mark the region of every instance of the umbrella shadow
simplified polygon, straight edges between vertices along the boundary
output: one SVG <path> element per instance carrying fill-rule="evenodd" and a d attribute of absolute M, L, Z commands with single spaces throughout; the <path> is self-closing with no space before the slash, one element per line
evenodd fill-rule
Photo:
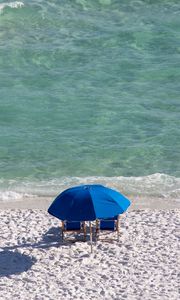
<path fill-rule="evenodd" d="M 41 240 L 36 243 L 32 243 L 24 241 L 23 243 L 18 243 L 18 245 L 0 247 L 3 251 L 7 251 L 16 250 L 19 248 L 29 248 L 33 249 L 37 248 L 46 249 L 53 247 L 59 248 L 60 247 L 66 245 L 70 245 L 75 242 L 82 242 L 82 237 L 78 236 L 80 235 L 74 233 L 72 240 L 71 237 L 66 239 L 62 240 L 62 227 L 51 227 L 48 231 L 43 234 Z M 86 241 L 89 241 L 89 228 L 87 228 L 87 232 Z"/>
<path fill-rule="evenodd" d="M 38 242 L 36 243 L 32 243 L 24 241 L 23 243 L 15 245 L 10 246 L 0 247 L 0 278 L 3 277 L 8 277 L 11 275 L 17 275 L 23 272 L 25 272 L 29 270 L 37 261 L 34 257 L 26 255 L 27 254 L 22 254 L 17 250 L 19 249 L 26 248 L 35 249 L 39 248 L 43 249 L 47 249 L 51 247 L 58 247 L 56 248 L 66 245 L 70 245 L 74 241 L 70 240 L 62 241 L 62 231 L 61 227 L 51 227 L 49 230 L 42 235 L 42 239 Z"/>
<path fill-rule="evenodd" d="M 25 272 L 29 270 L 36 261 L 36 259 L 27 255 L 19 253 L 20 252 L 16 251 L 2 250 L 4 251 L 0 251 L 0 278 L 3 277 L 7 277 L 11 275 L 17 275 L 23 272 Z"/>
<path fill-rule="evenodd" d="M 39 242 L 35 243 L 24 242 L 20 244 L 10 246 L 0 247 L 0 278 L 3 277 L 7 277 L 11 275 L 15 275 L 24 272 L 28 271 L 37 260 L 33 257 L 29 256 L 25 254 L 21 254 L 18 250 L 18 249 L 27 248 L 32 248 L 30 249 L 39 248 L 43 248 L 58 247 L 63 244 L 61 241 L 60 237 L 60 233 L 61 229 L 58 227 L 51 227 L 46 233 L 42 235 L 42 239 Z"/>

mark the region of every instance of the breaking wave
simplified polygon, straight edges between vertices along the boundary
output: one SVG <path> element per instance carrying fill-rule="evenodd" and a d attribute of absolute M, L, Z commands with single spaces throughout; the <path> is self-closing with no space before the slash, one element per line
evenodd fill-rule
<path fill-rule="evenodd" d="M 24 5 L 24 3 L 19 1 L 16 1 L 14 2 L 1 3 L 0 6 L 0 13 L 3 12 L 4 8 L 8 7 L 13 8 L 17 8 L 25 6 Z"/>
<path fill-rule="evenodd" d="M 148 176 L 136 177 L 125 177 L 121 176 L 117 177 L 101 177 L 97 176 L 91 177 L 65 177 L 58 179 L 35 181 L 23 180 L 25 181 L 12 180 L 6 181 L 2 179 L 0 181 L 0 201 L 6 202 L 11 201 L 20 201 L 24 199 L 33 198 L 43 197 L 48 198 L 54 198 L 61 192 L 65 189 L 75 185 L 88 184 L 102 184 L 109 187 L 113 188 L 119 191 L 125 195 L 129 197 L 147 197 L 162 198 L 170 200 L 172 198 L 178 201 L 180 200 L 180 178 L 178 178 L 164 174 L 157 173 Z"/>

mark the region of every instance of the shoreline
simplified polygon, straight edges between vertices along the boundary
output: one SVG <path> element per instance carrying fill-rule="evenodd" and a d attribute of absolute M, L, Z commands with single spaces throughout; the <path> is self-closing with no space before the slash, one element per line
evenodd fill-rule
<path fill-rule="evenodd" d="M 167 210 L 180 209 L 180 200 L 178 199 L 169 198 L 139 197 L 128 197 L 128 198 L 131 202 L 131 204 L 128 210 L 128 211 L 139 210 L 149 209 L 150 210 Z M 1 201 L 0 199 L 0 210 L 13 209 L 39 209 L 47 211 L 48 208 L 53 201 L 55 199 L 53 199 L 49 197 L 35 197 L 33 198 L 26 198 L 22 200 L 15 200 Z"/>

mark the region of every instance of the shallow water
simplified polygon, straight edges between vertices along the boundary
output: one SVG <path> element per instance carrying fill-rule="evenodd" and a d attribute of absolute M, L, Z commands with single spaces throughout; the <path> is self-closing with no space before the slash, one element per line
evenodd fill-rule
<path fill-rule="evenodd" d="M 146 182 L 160 172 L 161 181 L 155 190 L 162 195 L 168 186 L 166 182 L 171 178 L 175 184 L 172 189 L 175 194 L 179 194 L 180 160 L 180 85 L 180 46 L 179 42 L 180 24 L 180 2 L 175 0 L 163 1 L 140 0 L 136 1 L 119 1 L 107 0 L 91 1 L 81 0 L 51 1 L 0 1 L 0 170 L 1 186 L 0 190 L 5 198 L 13 192 L 22 193 L 41 193 L 47 195 L 52 182 L 58 182 L 57 187 L 90 181 L 94 182 L 96 176 L 101 176 L 98 181 L 108 184 L 112 176 L 116 182 L 120 175 L 122 182 L 117 187 L 128 193 L 131 176 L 135 185 L 133 189 L 135 196 L 139 191 L 139 176 L 142 184 L 141 190 L 152 194 L 152 190 L 147 188 Z M 24 186 L 32 187 L 26 190 Z M 36 187 L 41 185 L 41 191 Z M 77 177 L 82 179 L 73 180 Z"/>

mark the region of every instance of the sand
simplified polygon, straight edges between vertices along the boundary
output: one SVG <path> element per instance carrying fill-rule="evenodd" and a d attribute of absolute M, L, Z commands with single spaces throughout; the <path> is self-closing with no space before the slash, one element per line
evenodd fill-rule
<path fill-rule="evenodd" d="M 168 210 L 154 210 L 150 209 L 132 210 L 122 216 L 120 224 L 120 241 L 113 240 L 109 242 L 99 241 L 93 244 L 93 251 L 91 255 L 89 241 L 72 243 L 68 242 L 62 243 L 61 239 L 60 222 L 45 211 L 40 209 L 16 209 L 0 209 L 0 299 L 20 299 L 25 300 L 36 299 L 40 300 L 51 299 L 108 299 L 126 299 L 130 300 L 149 299 L 176 300 L 180 299 L 180 276 L 178 278 L 180 258 L 179 244 L 180 214 L 180 209 Z M 107 236 L 115 239 L 117 235 L 113 234 Z"/>

